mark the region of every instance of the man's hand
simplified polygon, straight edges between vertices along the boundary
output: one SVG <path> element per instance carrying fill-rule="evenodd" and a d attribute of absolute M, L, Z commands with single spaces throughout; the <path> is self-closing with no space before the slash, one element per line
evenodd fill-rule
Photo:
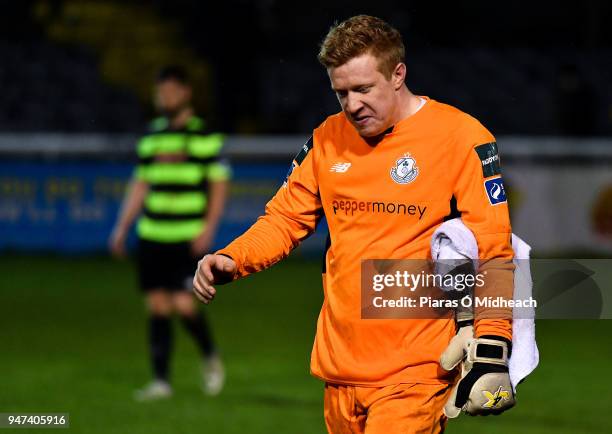
<path fill-rule="evenodd" d="M 127 233 L 119 228 L 115 228 L 112 233 L 109 240 L 109 250 L 113 256 L 119 258 L 123 258 L 127 256 L 126 247 L 126 243 Z"/>
<path fill-rule="evenodd" d="M 225 255 L 205 255 L 198 263 L 198 267 L 193 280 L 194 291 L 197 298 L 204 303 L 207 304 L 215 297 L 216 290 L 213 284 L 224 284 L 232 281 L 237 270 L 236 263 L 230 258 Z"/>
<path fill-rule="evenodd" d="M 205 254 L 209 250 L 212 243 L 213 237 L 213 232 L 207 229 L 206 229 L 194 239 L 191 243 L 191 251 L 194 256 L 199 257 Z"/>
<path fill-rule="evenodd" d="M 453 418 L 458 416 L 462 410 L 471 415 L 480 415 L 499 414 L 515 405 L 515 399 L 508 372 L 508 344 L 505 339 L 495 336 L 484 336 L 474 340 L 472 325 L 461 328 L 442 355 L 440 361 L 442 368 L 450 371 L 463 361 L 461 378 L 452 393 L 444 408 L 444 412 L 447 417 Z"/>

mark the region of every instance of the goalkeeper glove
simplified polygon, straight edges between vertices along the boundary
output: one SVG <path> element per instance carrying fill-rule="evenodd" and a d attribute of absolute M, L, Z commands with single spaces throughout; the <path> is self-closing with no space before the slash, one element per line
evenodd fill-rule
<path fill-rule="evenodd" d="M 444 408 L 444 412 L 448 418 L 456 418 L 462 410 L 471 415 L 480 415 L 499 414 L 515 405 L 515 398 L 508 371 L 508 353 L 511 344 L 504 338 L 496 336 L 483 336 L 477 339 L 473 339 L 473 327 L 465 324 L 458 332 L 440 358 L 441 367 L 449 371 L 453 369 L 460 363 L 462 370 L 461 377 Z"/>

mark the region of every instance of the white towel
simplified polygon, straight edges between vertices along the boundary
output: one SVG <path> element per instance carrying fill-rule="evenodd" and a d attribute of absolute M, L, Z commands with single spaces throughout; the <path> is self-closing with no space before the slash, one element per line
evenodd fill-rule
<path fill-rule="evenodd" d="M 513 313 L 513 323 L 512 354 L 509 361 L 509 374 L 513 389 L 537 367 L 539 360 L 539 354 L 535 337 L 535 308 L 514 308 Z M 474 261 L 475 269 L 478 269 L 478 245 L 473 233 L 464 225 L 459 217 L 448 221 L 439 226 L 432 236 L 431 245 L 432 260 L 469 259 Z M 532 280 L 529 265 L 530 246 L 517 236 L 512 233 L 512 242 L 515 268 L 514 277 L 514 290 L 513 299 L 518 300 L 525 300 L 532 296 Z"/>
<path fill-rule="evenodd" d="M 514 309 L 513 314 L 513 344 L 512 355 L 509 361 L 509 369 L 511 381 L 514 388 L 537 367 L 539 360 L 539 354 L 535 334 L 535 307 Z M 515 266 L 514 279 L 514 300 L 525 300 L 532 296 L 533 285 L 530 268 L 530 255 L 531 247 L 516 235 L 512 234 L 512 245 L 514 252 L 514 262 Z"/>

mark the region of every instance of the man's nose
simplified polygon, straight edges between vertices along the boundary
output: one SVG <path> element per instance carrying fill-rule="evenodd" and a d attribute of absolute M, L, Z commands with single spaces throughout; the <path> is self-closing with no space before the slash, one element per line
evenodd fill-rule
<path fill-rule="evenodd" d="M 349 92 L 347 96 L 346 105 L 346 109 L 349 113 L 353 115 L 358 113 L 362 108 L 363 104 L 360 99 L 358 94 L 353 93 Z"/>

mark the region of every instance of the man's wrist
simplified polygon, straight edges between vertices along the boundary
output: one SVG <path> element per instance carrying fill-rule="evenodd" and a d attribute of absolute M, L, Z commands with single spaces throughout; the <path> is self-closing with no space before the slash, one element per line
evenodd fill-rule
<path fill-rule="evenodd" d="M 500 318 L 475 318 L 474 325 L 474 334 L 476 338 L 487 336 L 497 336 L 502 337 L 511 342 L 512 340 L 512 320 Z"/>
<path fill-rule="evenodd" d="M 508 358 L 510 357 L 512 350 L 512 341 L 503 336 L 495 335 L 484 335 L 477 338 L 480 339 L 485 339 L 498 340 L 507 344 L 507 350 Z"/>
<path fill-rule="evenodd" d="M 239 260 L 236 259 L 236 255 L 233 255 L 232 252 L 224 248 L 216 251 L 212 254 L 223 256 L 226 257 L 231 260 L 236 264 L 236 271 L 235 278 L 239 277 L 237 276 L 242 276 L 241 269 L 242 264 L 241 264 Z"/>

